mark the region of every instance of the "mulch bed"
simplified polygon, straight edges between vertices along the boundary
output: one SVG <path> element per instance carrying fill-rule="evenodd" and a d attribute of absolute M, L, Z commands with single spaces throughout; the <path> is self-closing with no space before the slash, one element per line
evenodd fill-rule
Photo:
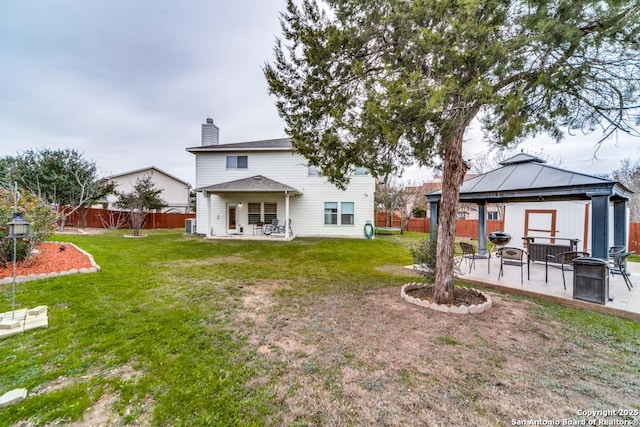
<path fill-rule="evenodd" d="M 88 256 L 69 244 L 62 243 L 44 242 L 36 248 L 38 252 L 33 254 L 27 259 L 16 263 L 16 275 L 21 276 L 25 275 L 68 271 L 72 269 L 91 268 L 92 266 Z M 0 279 L 13 276 L 13 268 L 10 262 L 7 268 L 0 268 Z"/>

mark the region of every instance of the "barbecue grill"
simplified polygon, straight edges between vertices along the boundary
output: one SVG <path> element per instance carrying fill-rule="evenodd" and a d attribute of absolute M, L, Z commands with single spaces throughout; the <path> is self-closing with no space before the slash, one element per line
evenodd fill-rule
<path fill-rule="evenodd" d="M 505 246 L 511 241 L 512 237 L 509 233 L 498 231 L 489 234 L 489 241 L 495 245 L 498 246 Z"/>

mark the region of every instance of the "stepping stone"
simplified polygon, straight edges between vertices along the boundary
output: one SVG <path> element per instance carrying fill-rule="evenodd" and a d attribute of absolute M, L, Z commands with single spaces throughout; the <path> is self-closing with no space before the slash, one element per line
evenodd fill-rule
<path fill-rule="evenodd" d="M 23 388 L 15 389 L 8 392 L 1 396 L 0 397 L 0 409 L 10 405 L 21 402 L 27 397 L 27 389 Z"/>
<path fill-rule="evenodd" d="M 13 320 L 9 318 L 0 321 L 0 329 L 12 329 L 20 327 L 22 324 L 22 320 L 14 319 Z"/>
<path fill-rule="evenodd" d="M 48 312 L 47 311 L 47 306 L 38 306 L 28 310 L 27 314 L 30 315 L 37 315 Z"/>

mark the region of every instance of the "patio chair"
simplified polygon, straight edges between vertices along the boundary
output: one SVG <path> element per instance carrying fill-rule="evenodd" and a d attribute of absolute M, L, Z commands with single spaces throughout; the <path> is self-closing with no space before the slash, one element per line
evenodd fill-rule
<path fill-rule="evenodd" d="M 580 257 L 588 257 L 591 255 L 587 252 L 577 251 L 567 251 L 555 255 L 547 254 L 545 261 L 545 282 L 548 282 L 548 269 L 549 263 L 559 264 L 562 271 L 562 275 L 564 288 L 566 291 L 566 281 L 564 273 L 566 269 L 568 271 L 573 271 L 573 259 Z"/>
<path fill-rule="evenodd" d="M 609 254 L 611 261 L 611 265 L 610 270 L 611 274 L 621 274 L 629 291 L 631 291 L 633 286 L 628 274 L 626 267 L 626 261 L 628 256 L 635 253 L 634 251 L 627 252 L 623 246 L 622 251 L 616 250 L 612 253 L 610 248 Z M 613 247 L 616 248 L 621 248 L 619 247 Z"/>
<path fill-rule="evenodd" d="M 270 235 L 273 233 L 277 233 L 278 227 L 278 219 L 273 219 L 271 223 L 272 224 L 266 224 L 263 229 L 263 234 L 266 235 Z"/>
<path fill-rule="evenodd" d="M 530 280 L 530 275 L 528 254 L 524 249 L 513 247 L 503 247 L 498 250 L 498 255 L 500 258 L 500 268 L 498 278 L 499 281 L 501 276 L 504 276 L 504 266 L 509 265 L 520 266 L 521 272 L 521 283 L 523 283 L 523 267 L 526 263 L 527 266 L 528 280 Z"/>
<path fill-rule="evenodd" d="M 477 248 L 473 245 L 469 243 L 464 242 L 460 242 L 459 244 L 462 251 L 461 255 L 462 257 L 459 265 L 461 265 L 462 261 L 465 260 L 469 263 L 469 273 L 471 273 L 472 268 L 475 269 L 475 259 L 480 258 L 484 258 L 477 255 Z"/>
<path fill-rule="evenodd" d="M 613 245 L 615 246 L 610 247 L 608 253 L 608 258 L 610 262 L 610 269 L 613 274 L 621 274 L 618 270 L 618 266 L 616 264 L 616 258 L 617 258 L 626 252 L 626 247 L 618 245 Z"/>
<path fill-rule="evenodd" d="M 274 231 L 275 233 L 284 234 L 286 230 L 284 223 L 283 225 L 279 225 L 276 227 L 276 231 Z M 288 219 L 288 226 L 290 235 L 292 234 L 291 221 L 291 219 Z"/>
<path fill-rule="evenodd" d="M 259 234 L 263 234 L 264 228 L 264 222 L 260 221 L 255 224 L 254 223 L 253 233 L 254 235 Z"/>

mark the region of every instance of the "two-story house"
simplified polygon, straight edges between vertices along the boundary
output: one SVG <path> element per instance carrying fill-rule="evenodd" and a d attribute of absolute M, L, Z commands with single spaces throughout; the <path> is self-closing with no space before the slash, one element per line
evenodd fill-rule
<path fill-rule="evenodd" d="M 341 190 L 322 177 L 315 168 L 308 166 L 306 159 L 296 152 L 289 138 L 223 144 L 219 144 L 219 130 L 210 118 L 202 126 L 202 145 L 186 149 L 196 156 L 197 232 L 208 237 L 243 234 L 261 234 L 264 230 L 264 224 L 271 224 L 274 219 L 292 227 L 284 227 L 279 235 L 287 239 L 297 236 L 365 237 L 364 229 L 366 223 L 373 224 L 375 180 L 364 170 L 355 170 L 348 189 Z"/>

